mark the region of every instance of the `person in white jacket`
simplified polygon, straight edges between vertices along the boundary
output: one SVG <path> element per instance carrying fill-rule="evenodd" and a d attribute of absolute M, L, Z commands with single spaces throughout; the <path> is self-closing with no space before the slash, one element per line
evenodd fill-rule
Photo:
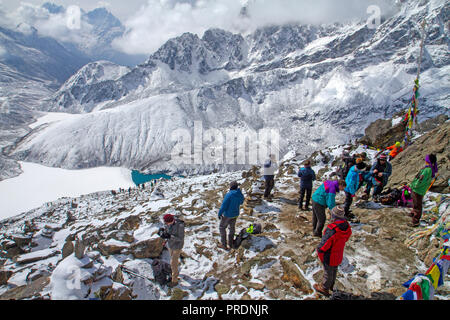
<path fill-rule="evenodd" d="M 276 172 L 278 168 L 278 164 L 277 164 L 275 155 L 271 154 L 268 159 L 264 162 L 263 169 L 263 174 L 265 181 L 265 189 L 264 198 L 267 199 L 271 198 L 271 192 L 274 186 L 274 177 Z"/>

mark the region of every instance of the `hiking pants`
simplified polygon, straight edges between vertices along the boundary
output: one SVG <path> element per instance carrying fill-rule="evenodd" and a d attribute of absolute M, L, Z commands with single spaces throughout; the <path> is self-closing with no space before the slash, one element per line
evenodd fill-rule
<path fill-rule="evenodd" d="M 274 186 L 274 176 L 272 175 L 268 176 L 265 176 L 265 190 L 264 197 L 267 198 L 270 194 Z"/>
<path fill-rule="evenodd" d="M 383 189 L 384 185 L 383 183 L 374 182 L 375 179 L 371 178 L 367 183 L 367 184 L 365 192 L 366 194 L 370 195 L 370 191 L 373 186 L 374 186 L 374 189 L 373 196 L 380 195 Z"/>
<path fill-rule="evenodd" d="M 228 242 L 229 247 L 233 248 L 233 243 L 235 231 L 235 228 L 237 217 L 231 218 L 227 218 L 229 217 L 222 216 L 219 227 L 219 229 L 221 237 L 221 241 L 222 245 L 227 246 L 226 228 L 229 227 Z"/>
<path fill-rule="evenodd" d="M 181 252 L 181 249 L 170 249 L 169 247 L 169 252 L 171 259 L 172 280 L 173 283 L 177 283 L 178 281 L 179 269 L 178 271 L 179 260 Z"/>
<path fill-rule="evenodd" d="M 412 220 L 413 224 L 419 224 L 422 215 L 423 203 L 423 197 L 425 197 L 414 192 L 412 192 L 413 206 L 413 208 L 411 212 L 413 215 Z"/>
<path fill-rule="evenodd" d="M 345 191 L 345 199 L 344 208 L 345 216 L 348 216 L 349 214 L 350 208 L 353 201 L 353 196 L 349 192 Z"/>
<path fill-rule="evenodd" d="M 338 266 L 330 266 L 324 263 L 323 266 L 324 273 L 322 282 L 322 286 L 326 289 L 332 291 L 333 290 L 337 275 Z"/>
<path fill-rule="evenodd" d="M 312 211 L 313 215 L 312 219 L 313 225 L 313 234 L 317 236 L 322 236 L 322 232 L 325 224 L 326 218 L 326 213 L 325 215 L 326 207 L 323 206 L 317 203 L 313 200 L 312 203 Z"/>
<path fill-rule="evenodd" d="M 307 207 L 308 209 L 311 198 L 312 188 L 300 188 L 300 192 L 299 207 L 301 208 L 303 205 L 303 201 L 305 196 L 305 192 L 306 192 L 306 196 L 305 207 L 306 209 Z"/>

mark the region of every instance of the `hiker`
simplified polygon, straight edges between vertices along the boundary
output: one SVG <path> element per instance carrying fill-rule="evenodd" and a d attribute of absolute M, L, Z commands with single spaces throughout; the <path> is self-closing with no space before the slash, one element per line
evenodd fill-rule
<path fill-rule="evenodd" d="M 436 155 L 430 154 L 425 157 L 426 166 L 420 170 L 411 184 L 412 197 L 413 201 L 413 208 L 410 214 L 412 221 L 408 226 L 414 227 L 418 227 L 422 214 L 422 210 L 423 198 L 426 193 L 431 185 L 431 181 L 436 175 L 438 171 Z"/>
<path fill-rule="evenodd" d="M 316 176 L 314 171 L 311 167 L 311 162 L 307 159 L 304 164 L 304 167 L 299 169 L 297 176 L 301 178 L 300 189 L 299 208 L 302 210 L 309 210 L 309 205 L 311 198 L 313 184 L 313 180 L 316 180 Z M 306 191 L 306 196 L 305 207 L 303 207 L 303 202 L 305 195 Z"/>
<path fill-rule="evenodd" d="M 171 287 L 178 285 L 178 278 L 179 272 L 178 268 L 179 260 L 181 254 L 181 250 L 184 245 L 184 221 L 177 218 L 171 214 L 166 214 L 163 218 L 165 225 L 164 231 L 166 232 L 168 239 L 163 241 L 163 245 L 165 245 L 167 241 L 168 245 L 169 252 L 171 259 L 172 281 L 168 286 Z"/>
<path fill-rule="evenodd" d="M 233 237 L 234 239 L 236 221 L 239 214 L 240 205 L 242 205 L 244 201 L 244 197 L 236 181 L 232 181 L 230 184 L 230 190 L 225 196 L 222 204 L 218 214 L 220 221 L 219 229 L 221 237 L 221 243 L 218 247 L 227 250 L 233 248 Z M 226 228 L 229 227 L 228 242 L 229 248 L 227 245 Z"/>
<path fill-rule="evenodd" d="M 385 154 L 381 154 L 380 156 L 372 166 L 370 170 L 371 175 L 372 175 L 367 184 L 364 197 L 365 199 L 369 199 L 371 189 L 374 185 L 374 191 L 372 196 L 375 200 L 382 191 L 385 185 L 387 184 L 389 176 L 392 174 L 392 165 L 387 161 L 387 157 Z"/>
<path fill-rule="evenodd" d="M 344 190 L 346 186 L 346 182 L 343 180 L 326 180 L 314 193 L 312 196 L 313 228 L 313 234 L 318 237 L 322 237 L 322 231 L 325 224 L 326 218 L 325 211 L 327 207 L 331 210 L 335 207 L 335 197 L 338 192 Z"/>
<path fill-rule="evenodd" d="M 350 212 L 350 208 L 356 193 L 360 186 L 363 179 L 362 170 L 366 167 L 362 159 L 363 158 L 358 158 L 355 165 L 351 168 L 345 180 L 346 184 L 346 188 L 344 190 L 346 198 L 345 197 L 345 202 L 344 206 L 345 216 L 348 219 L 352 219 L 356 217 Z"/>
<path fill-rule="evenodd" d="M 389 154 L 389 161 L 390 161 L 396 157 L 399 153 L 403 151 L 403 149 L 400 142 L 396 142 L 395 144 L 386 148 L 387 150 L 391 150 Z"/>
<path fill-rule="evenodd" d="M 274 186 L 274 179 L 275 171 L 276 171 L 278 167 L 275 156 L 274 154 L 271 154 L 267 160 L 265 162 L 263 168 L 263 173 L 265 181 L 265 187 L 264 198 L 267 199 L 271 198 L 271 192 Z"/>
<path fill-rule="evenodd" d="M 350 155 L 348 151 L 344 151 L 342 155 L 342 160 L 344 163 L 341 168 L 341 173 L 340 178 L 344 181 L 351 167 L 356 164 L 356 157 L 355 155 L 351 156 Z"/>
<path fill-rule="evenodd" d="M 332 222 L 328 225 L 320 243 L 317 249 L 318 257 L 323 265 L 324 273 L 322 283 L 317 283 L 313 285 L 314 289 L 328 297 L 334 286 L 337 274 L 338 267 L 342 262 L 345 245 L 352 233 L 351 228 L 345 217 L 344 209 L 340 206 L 335 206 L 331 212 Z"/>

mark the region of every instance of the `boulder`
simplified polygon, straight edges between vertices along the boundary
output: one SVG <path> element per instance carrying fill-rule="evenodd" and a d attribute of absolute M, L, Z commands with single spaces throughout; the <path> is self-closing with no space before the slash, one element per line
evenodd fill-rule
<path fill-rule="evenodd" d="M 114 283 L 110 286 L 102 287 L 98 295 L 99 296 L 101 300 L 132 300 L 134 297 L 132 292 L 131 289 L 119 283 Z"/>
<path fill-rule="evenodd" d="M 41 277 L 36 280 L 28 284 L 11 289 L 0 295 L 0 300 L 12 300 L 33 299 L 42 299 L 41 294 L 42 290 L 48 285 L 50 281 L 50 277 Z"/>
<path fill-rule="evenodd" d="M 392 127 L 392 119 L 379 119 L 369 125 L 365 130 L 365 136 L 360 139 L 359 142 L 360 143 L 372 146 L 376 148 L 383 149 L 393 144 L 397 141 L 403 141 L 405 134 L 405 126 L 402 122 Z"/>
<path fill-rule="evenodd" d="M 172 291 L 171 297 L 170 300 L 181 300 L 189 295 L 188 293 L 184 291 L 179 288 L 174 288 Z"/>
<path fill-rule="evenodd" d="M 129 245 L 130 244 L 112 239 L 101 243 L 99 243 L 98 248 L 101 253 L 106 256 L 117 254 L 121 253 L 121 251 L 129 247 Z"/>
<path fill-rule="evenodd" d="M 142 241 L 132 245 L 129 250 L 132 255 L 137 259 L 154 258 L 158 258 L 161 254 L 164 248 L 163 243 L 163 239 L 159 238 L 147 240 Z"/>
<path fill-rule="evenodd" d="M 33 252 L 21 255 L 18 256 L 14 259 L 16 263 L 21 264 L 26 264 L 46 259 L 54 256 L 60 253 L 58 250 L 52 249 L 48 248 L 50 249 L 46 249 Z"/>
<path fill-rule="evenodd" d="M 66 241 L 62 249 L 62 257 L 64 260 L 67 256 L 71 255 L 74 251 L 74 246 L 72 241 L 68 240 L 69 241 Z"/>
<path fill-rule="evenodd" d="M 13 274 L 13 272 L 9 270 L 0 270 L 0 285 L 6 285 L 9 279 Z"/>
<path fill-rule="evenodd" d="M 306 294 L 312 293 L 311 285 L 308 280 L 306 280 L 295 263 L 293 261 L 281 258 L 280 262 L 283 269 L 283 275 L 281 279 L 286 282 L 290 282 L 299 290 Z"/>
<path fill-rule="evenodd" d="M 123 222 L 120 228 L 122 230 L 134 230 L 138 229 L 141 222 L 141 219 L 137 216 L 128 216 Z"/>
<path fill-rule="evenodd" d="M 82 240 L 78 239 L 79 240 L 76 240 L 74 248 L 75 256 L 76 258 L 81 259 L 83 258 L 85 254 L 85 250 L 86 248 Z"/>

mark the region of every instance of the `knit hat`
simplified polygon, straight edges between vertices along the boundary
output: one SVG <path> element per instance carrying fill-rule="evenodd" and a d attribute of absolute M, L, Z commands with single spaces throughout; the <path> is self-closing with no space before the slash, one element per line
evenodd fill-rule
<path fill-rule="evenodd" d="M 385 154 L 381 154 L 379 158 L 381 160 L 386 160 L 387 159 L 387 155 Z"/>
<path fill-rule="evenodd" d="M 401 143 L 400 142 L 396 142 L 395 145 L 396 147 L 400 147 L 401 145 Z"/>
<path fill-rule="evenodd" d="M 357 158 L 356 160 L 356 164 L 358 164 L 362 162 L 364 160 L 361 158 Z"/>
<path fill-rule="evenodd" d="M 171 214 L 167 214 L 163 216 L 163 219 L 165 223 L 172 223 L 174 220 L 174 216 Z"/>
<path fill-rule="evenodd" d="M 335 206 L 331 211 L 332 218 L 337 219 L 345 219 L 345 212 L 343 207 L 341 206 Z"/>
<path fill-rule="evenodd" d="M 232 181 L 230 184 L 230 189 L 233 190 L 237 189 L 238 188 L 238 184 L 237 181 Z"/>

